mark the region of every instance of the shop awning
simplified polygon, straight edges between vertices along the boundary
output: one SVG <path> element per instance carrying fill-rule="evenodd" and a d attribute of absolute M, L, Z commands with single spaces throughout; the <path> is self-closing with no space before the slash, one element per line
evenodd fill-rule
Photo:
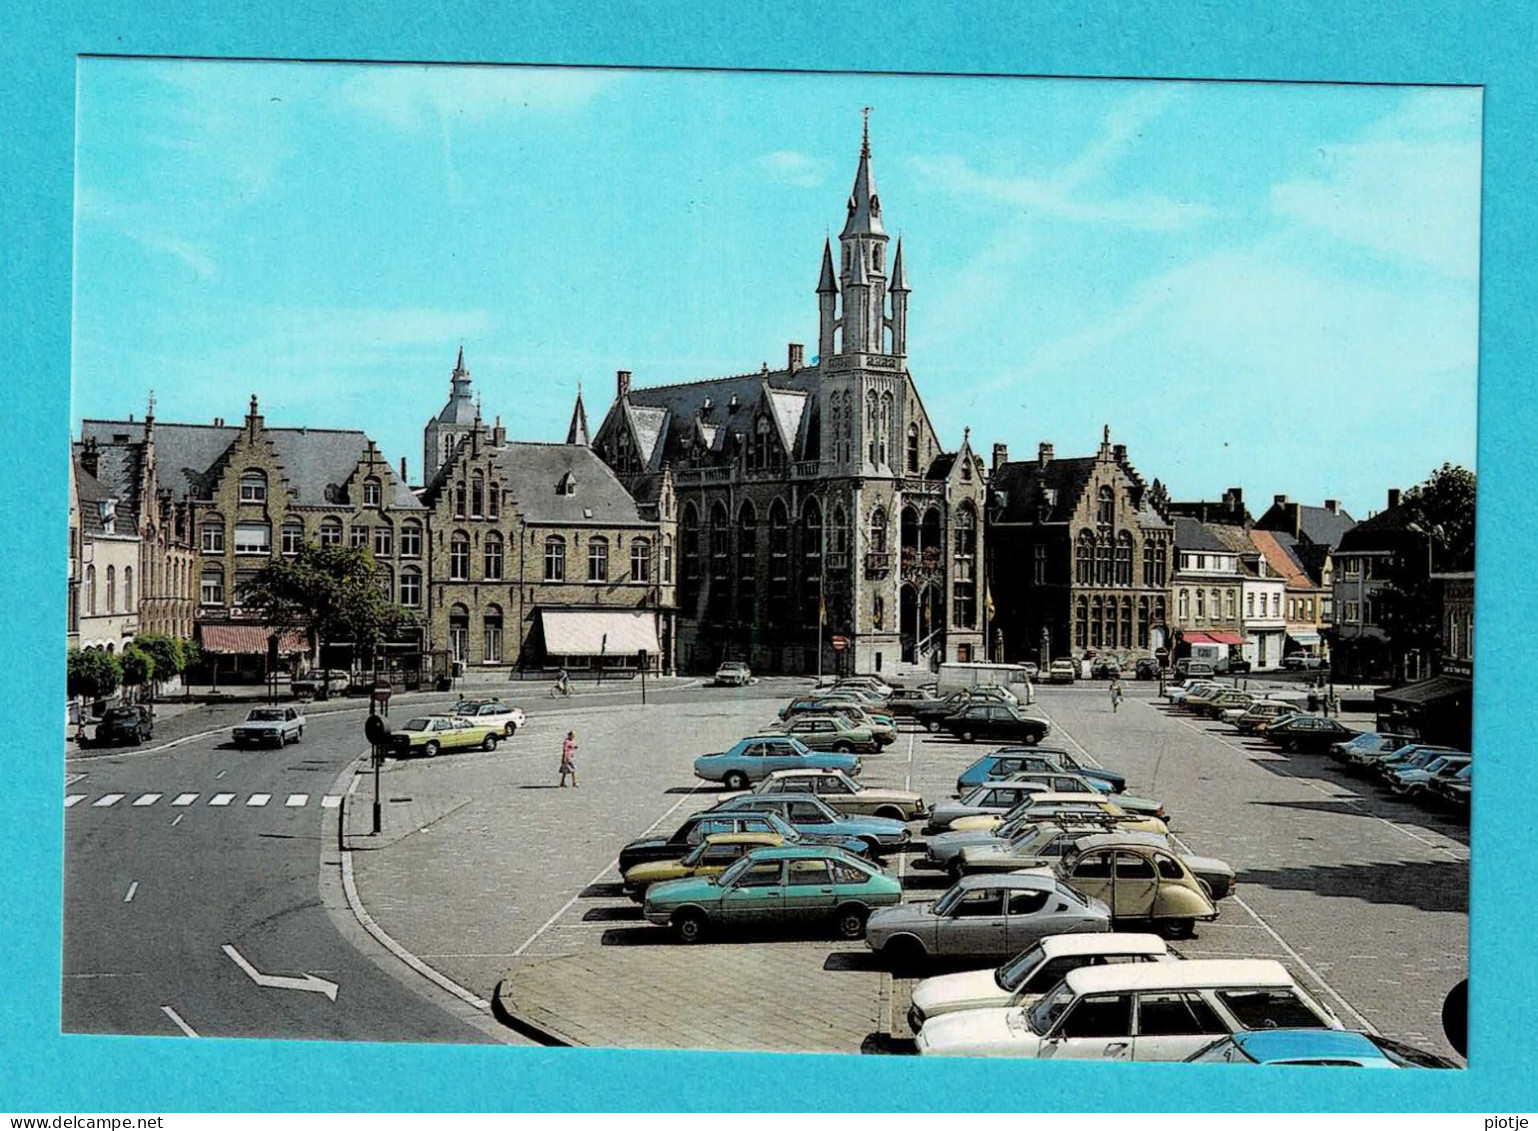
<path fill-rule="evenodd" d="M 267 654 L 269 638 L 275 633 L 279 634 L 279 654 L 304 653 L 308 651 L 308 643 L 303 632 L 295 629 L 251 624 L 203 624 L 197 626 L 200 647 L 207 652 L 225 654 Z"/>
<path fill-rule="evenodd" d="M 1227 645 L 1246 644 L 1246 638 L 1235 633 L 1215 631 L 1207 634 L 1208 639 L 1213 643 Z"/>
<path fill-rule="evenodd" d="M 1469 696 L 1472 690 L 1472 683 L 1468 679 L 1446 676 L 1439 676 L 1431 679 L 1409 684 L 1398 688 L 1380 690 L 1375 694 L 1378 700 L 1404 706 L 1418 707 Z"/>
<path fill-rule="evenodd" d="M 559 656 L 633 656 L 643 649 L 653 656 L 660 652 L 656 628 L 656 614 L 649 611 L 605 610 L 546 610 L 541 611 L 546 653 Z"/>
<path fill-rule="evenodd" d="M 1188 644 L 1206 644 L 1217 642 L 1206 633 L 1187 631 L 1183 633 L 1183 641 Z"/>
<path fill-rule="evenodd" d="M 1320 643 L 1321 637 L 1319 633 L 1308 631 L 1296 631 L 1289 629 L 1286 635 L 1301 646 L 1315 646 Z"/>

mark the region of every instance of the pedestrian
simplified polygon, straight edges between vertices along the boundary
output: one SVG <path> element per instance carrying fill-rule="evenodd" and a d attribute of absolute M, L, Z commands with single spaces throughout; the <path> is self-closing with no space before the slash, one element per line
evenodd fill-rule
<path fill-rule="evenodd" d="M 1119 711 L 1119 706 L 1123 697 L 1123 686 L 1118 674 L 1112 677 L 1109 689 L 1113 713 Z"/>
<path fill-rule="evenodd" d="M 579 786 L 574 758 L 577 747 L 574 731 L 569 731 L 562 744 L 560 767 L 560 787 L 565 787 L 567 775 L 571 777 L 571 783 L 574 788 Z"/>

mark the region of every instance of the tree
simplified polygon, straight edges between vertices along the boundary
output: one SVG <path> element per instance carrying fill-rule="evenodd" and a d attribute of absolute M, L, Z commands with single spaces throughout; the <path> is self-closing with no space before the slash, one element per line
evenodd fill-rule
<path fill-rule="evenodd" d="M 1436 653 L 1441 645 L 1441 608 L 1436 584 L 1431 573 L 1472 570 L 1474 559 L 1476 476 L 1460 466 L 1445 464 L 1404 495 L 1396 516 L 1396 525 L 1403 533 L 1402 543 L 1387 565 L 1389 584 L 1379 591 L 1375 601 L 1376 620 L 1388 638 L 1395 668 L 1399 668 L 1407 656 L 1415 652 L 1428 657 Z"/>
<path fill-rule="evenodd" d="M 120 663 L 123 684 L 127 687 L 141 687 L 151 682 L 154 677 L 155 667 L 154 657 L 132 644 L 124 648 L 121 654 Z"/>
<path fill-rule="evenodd" d="M 301 627 L 308 634 L 312 658 L 318 658 L 320 646 L 327 641 L 351 641 L 356 655 L 372 656 L 378 644 L 415 619 L 412 614 L 387 600 L 381 590 L 381 573 L 367 547 L 318 547 L 306 542 L 295 556 L 275 559 L 238 588 L 238 597 L 247 607 L 260 612 L 268 624 Z"/>
<path fill-rule="evenodd" d="M 116 691 L 122 680 L 122 668 L 116 656 L 97 649 L 84 650 L 70 649 L 67 655 L 67 692 L 71 697 L 80 696 L 93 700 L 105 698 Z"/>
<path fill-rule="evenodd" d="M 1430 539 L 1432 568 L 1438 572 L 1468 571 L 1474 567 L 1476 475 L 1461 466 L 1445 463 L 1423 482 L 1407 492 L 1401 501 L 1400 509 L 1406 529 Z"/>
<path fill-rule="evenodd" d="M 133 646 L 148 655 L 153 662 L 153 683 L 158 687 L 159 683 L 183 672 L 193 664 L 197 647 L 190 641 L 164 634 L 142 634 L 134 639 Z"/>

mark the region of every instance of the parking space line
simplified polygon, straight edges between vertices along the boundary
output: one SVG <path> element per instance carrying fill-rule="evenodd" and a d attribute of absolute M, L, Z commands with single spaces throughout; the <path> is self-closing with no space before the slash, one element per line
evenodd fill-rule
<path fill-rule="evenodd" d="M 92 807 L 109 807 L 114 805 L 125 797 L 125 794 L 119 793 L 110 793 L 103 796 L 96 801 L 92 803 Z"/>
<path fill-rule="evenodd" d="M 285 807 L 302 807 L 306 805 L 310 796 L 306 793 L 295 793 L 288 796 L 285 803 Z"/>
<path fill-rule="evenodd" d="M 145 793 L 138 797 L 133 803 L 133 807 L 143 807 L 152 805 L 158 801 L 163 795 L 159 793 Z"/>
<path fill-rule="evenodd" d="M 64 799 L 64 807 L 70 808 L 77 804 L 87 796 L 82 794 L 67 795 Z"/>
<path fill-rule="evenodd" d="M 181 807 L 192 804 L 201 794 L 192 791 L 188 793 L 182 793 L 172 800 L 171 805 Z"/>
<path fill-rule="evenodd" d="M 321 800 L 321 806 L 325 809 L 334 809 L 340 806 L 342 798 L 341 795 L 324 795 Z"/>
<path fill-rule="evenodd" d="M 230 793 L 219 793 L 210 798 L 208 805 L 217 807 L 228 806 L 233 800 L 236 794 Z"/>
<path fill-rule="evenodd" d="M 133 881 L 129 886 L 124 897 L 123 902 L 127 903 L 132 902 L 139 886 L 139 881 Z"/>
<path fill-rule="evenodd" d="M 262 807 L 268 804 L 271 799 L 271 794 L 265 793 L 256 793 L 249 796 L 246 803 L 247 807 Z"/>
<path fill-rule="evenodd" d="M 170 1005 L 162 1005 L 161 1010 L 187 1037 L 196 1038 L 200 1035 L 190 1027 L 177 1013 Z"/>

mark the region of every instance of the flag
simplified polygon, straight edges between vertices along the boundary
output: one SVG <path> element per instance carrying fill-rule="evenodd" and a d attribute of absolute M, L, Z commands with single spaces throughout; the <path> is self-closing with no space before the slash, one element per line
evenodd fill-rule
<path fill-rule="evenodd" d="M 990 620 L 995 618 L 995 607 L 991 595 L 991 587 L 985 587 L 985 608 L 987 616 Z"/>
<path fill-rule="evenodd" d="M 822 595 L 819 595 L 819 624 L 823 626 L 827 625 L 827 617 L 825 601 Z"/>

